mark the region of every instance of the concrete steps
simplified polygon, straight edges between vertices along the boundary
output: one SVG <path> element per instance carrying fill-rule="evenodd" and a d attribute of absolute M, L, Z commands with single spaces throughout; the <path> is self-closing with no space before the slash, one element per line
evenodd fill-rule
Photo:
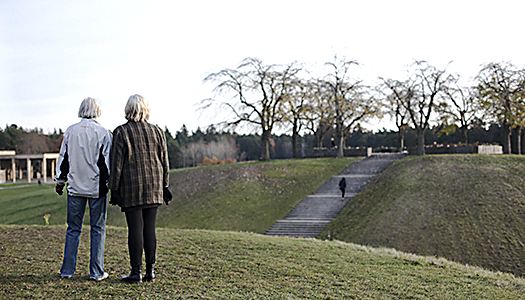
<path fill-rule="evenodd" d="M 302 237 L 316 238 L 321 233 L 326 225 L 334 218 L 335 218 L 344 207 L 351 199 L 355 195 L 376 175 L 384 170 L 395 161 L 405 156 L 404 154 L 373 154 L 372 156 L 354 163 L 349 166 L 339 174 L 329 179 L 313 194 L 306 197 L 281 220 L 277 221 L 265 234 L 275 236 Z M 345 198 L 341 201 L 341 194 L 338 184 L 342 177 L 345 177 L 347 184 Z"/>

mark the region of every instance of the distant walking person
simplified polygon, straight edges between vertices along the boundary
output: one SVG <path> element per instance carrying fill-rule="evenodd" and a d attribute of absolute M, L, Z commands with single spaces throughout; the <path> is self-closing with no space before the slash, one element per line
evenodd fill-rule
<path fill-rule="evenodd" d="M 346 185 L 346 180 L 344 176 L 340 181 L 339 183 L 339 187 L 342 193 L 342 196 L 341 201 L 344 201 Z"/>
<path fill-rule="evenodd" d="M 150 115 L 148 104 L 141 95 L 134 95 L 129 98 L 125 108 L 125 116 L 128 122 L 114 129 L 113 145 L 110 156 L 110 172 L 109 187 L 111 191 L 111 204 L 118 205 L 125 214 L 128 227 L 128 245 L 131 269 L 131 273 L 127 276 L 122 277 L 122 281 L 130 283 L 138 283 L 144 281 L 154 281 L 155 277 L 154 268 L 157 242 L 155 229 L 157 209 L 165 201 L 167 205 L 172 198 L 169 188 L 169 169 L 165 133 L 158 127 L 147 122 Z M 145 254 L 146 272 L 145 277 L 141 276 L 143 250 Z"/>
<path fill-rule="evenodd" d="M 82 101 L 77 117 L 82 118 L 80 122 L 69 127 L 64 134 L 57 163 L 55 179 L 57 183 L 55 189 L 58 194 L 62 196 L 65 185 L 67 181 L 67 226 L 63 262 L 60 272 L 63 278 L 70 278 L 75 274 L 77 255 L 86 204 L 89 204 L 91 232 L 90 261 L 90 278 L 99 281 L 106 279 L 108 275 L 104 270 L 104 251 L 106 235 L 107 201 L 107 195 L 108 189 L 107 185 L 108 175 L 109 157 L 112 140 L 112 135 L 110 131 L 100 125 L 96 120 L 101 114 L 101 110 L 97 100 L 88 97 Z"/>

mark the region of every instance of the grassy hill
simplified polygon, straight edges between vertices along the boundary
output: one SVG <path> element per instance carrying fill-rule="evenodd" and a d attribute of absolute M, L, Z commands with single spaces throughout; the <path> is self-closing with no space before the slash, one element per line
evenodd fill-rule
<path fill-rule="evenodd" d="M 377 247 L 388 247 L 407 252 L 446 258 L 460 263 L 481 266 L 489 269 L 510 272 L 522 277 L 525 269 L 525 188 L 525 157 L 512 155 L 487 156 L 483 155 L 434 155 L 421 157 L 408 157 L 398 162 L 373 179 L 360 194 L 354 197 L 337 218 L 328 225 L 322 235 L 326 236 L 330 230 L 332 237 L 338 240 Z"/>
<path fill-rule="evenodd" d="M 170 188 L 175 198 L 168 207 L 164 205 L 159 209 L 157 221 L 158 227 L 244 231 L 263 233 L 276 221 L 284 216 L 307 195 L 313 193 L 330 177 L 337 174 L 354 161 L 362 158 L 352 158 L 339 159 L 331 158 L 292 160 L 278 160 L 267 162 L 253 162 L 174 170 L 170 174 Z M 13 189 L 0 189 L 0 224 L 29 224 L 44 225 L 42 214 L 51 213 L 49 221 L 51 225 L 66 224 L 66 196 L 57 196 L 52 185 L 39 185 L 33 184 L 32 186 Z M 124 215 L 117 206 L 108 205 L 108 225 L 119 226 L 126 226 Z M 85 223 L 89 225 L 89 213 L 85 213 Z"/>
<path fill-rule="evenodd" d="M 330 177 L 339 173 L 354 161 L 362 158 L 353 157 L 340 160 L 332 158 L 293 160 L 276 160 L 268 162 L 253 162 L 174 170 L 170 174 L 170 189 L 175 198 L 169 206 L 162 206 L 158 213 L 157 223 L 159 227 L 244 231 L 264 233 L 278 220 L 282 218 L 306 196 L 314 192 Z M 114 225 L 126 225 L 123 215 L 118 208 L 114 207 L 109 212 L 108 223 Z"/>
<path fill-rule="evenodd" d="M 335 241 L 324 241 L 313 239 L 289 239 L 248 233 L 158 228 L 157 282 L 136 285 L 122 284 L 119 279 L 129 273 L 127 250 L 127 230 L 121 227 L 108 227 L 105 256 L 105 269 L 111 276 L 103 282 L 89 281 L 89 230 L 83 231 L 80 245 L 76 275 L 70 279 L 60 279 L 58 271 L 61 266 L 65 225 L 44 226 L 0 225 L 0 299 L 140 299 L 348 299 L 521 299 L 525 289 L 525 280 L 505 273 L 497 273 L 474 267 L 465 266 L 442 259 L 412 255 L 386 249 L 376 249 Z"/>

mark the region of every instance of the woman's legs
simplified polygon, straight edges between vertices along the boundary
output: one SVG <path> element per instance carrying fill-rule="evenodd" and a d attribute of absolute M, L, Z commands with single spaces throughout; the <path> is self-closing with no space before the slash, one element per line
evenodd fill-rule
<path fill-rule="evenodd" d="M 157 244 L 155 228 L 156 224 L 156 220 L 157 206 L 152 208 L 144 209 L 142 211 L 143 222 L 144 226 L 143 230 L 144 248 L 146 264 L 148 265 L 152 265 L 155 263 L 156 251 L 156 246 Z"/>
<path fill-rule="evenodd" d="M 128 246 L 129 250 L 131 267 L 140 268 L 142 265 L 142 252 L 144 248 L 146 259 L 146 264 L 155 264 L 156 248 L 156 235 L 155 231 L 157 207 L 140 210 L 126 212 L 126 219 L 128 226 Z"/>
<path fill-rule="evenodd" d="M 130 258 L 130 262 L 132 269 L 137 268 L 139 271 L 142 264 L 143 234 L 142 236 L 143 228 L 142 210 L 137 210 L 125 213 L 128 227 L 128 246 Z"/>

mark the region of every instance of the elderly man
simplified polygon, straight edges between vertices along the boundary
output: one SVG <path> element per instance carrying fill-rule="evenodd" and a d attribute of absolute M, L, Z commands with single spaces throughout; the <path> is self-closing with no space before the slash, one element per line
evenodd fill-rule
<path fill-rule="evenodd" d="M 109 276 L 104 270 L 104 251 L 106 234 L 105 230 L 107 213 L 107 181 L 109 177 L 109 154 L 111 149 L 112 137 L 111 132 L 99 124 L 96 119 L 100 116 L 101 110 L 97 100 L 89 97 L 82 101 L 77 117 L 82 118 L 80 122 L 69 127 L 64 134 L 56 169 L 56 192 L 61 196 L 67 181 L 67 228 L 63 261 L 60 273 L 63 278 L 71 278 L 75 272 L 77 255 L 86 204 L 88 203 L 90 208 L 91 241 L 90 278 L 97 281 L 105 280 Z"/>

